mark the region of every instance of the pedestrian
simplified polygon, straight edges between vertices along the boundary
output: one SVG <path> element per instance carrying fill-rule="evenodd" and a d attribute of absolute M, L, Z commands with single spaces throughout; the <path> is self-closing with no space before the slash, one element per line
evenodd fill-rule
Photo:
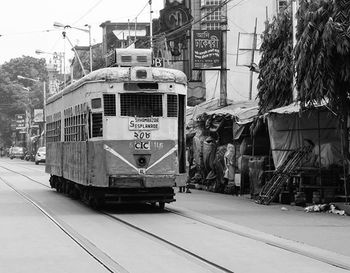
<path fill-rule="evenodd" d="M 227 187 L 233 189 L 236 194 L 237 194 L 237 191 L 235 183 L 235 160 L 236 162 L 235 153 L 235 148 L 233 144 L 229 143 L 227 146 L 227 149 L 224 155 L 224 161 L 225 165 L 224 174 L 224 178 L 226 179 L 227 183 Z"/>

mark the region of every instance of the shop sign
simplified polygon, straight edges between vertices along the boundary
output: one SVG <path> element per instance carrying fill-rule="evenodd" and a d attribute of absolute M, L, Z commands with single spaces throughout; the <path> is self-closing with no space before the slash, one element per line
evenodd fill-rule
<path fill-rule="evenodd" d="M 221 30 L 193 30 L 193 47 L 194 51 L 193 64 L 194 68 L 201 69 L 205 69 L 214 67 L 221 66 Z"/>

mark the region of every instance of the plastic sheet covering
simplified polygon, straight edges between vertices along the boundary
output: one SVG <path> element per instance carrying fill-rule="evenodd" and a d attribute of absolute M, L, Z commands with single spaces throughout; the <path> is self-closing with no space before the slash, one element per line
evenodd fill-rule
<path fill-rule="evenodd" d="M 284 161 L 287 157 L 290 151 L 301 147 L 305 139 L 309 139 L 315 144 L 314 153 L 317 157 L 319 153 L 318 148 L 320 144 L 321 148 L 321 167 L 327 167 L 331 164 L 336 164 L 341 160 L 340 145 L 340 132 L 338 128 L 338 122 L 336 117 L 326 109 L 313 109 L 301 113 L 297 112 L 279 113 L 270 113 L 267 115 L 269 135 L 271 144 L 273 160 L 276 168 L 278 168 Z M 316 164 L 313 166 L 317 167 L 318 160 L 314 158 L 309 164 Z"/>

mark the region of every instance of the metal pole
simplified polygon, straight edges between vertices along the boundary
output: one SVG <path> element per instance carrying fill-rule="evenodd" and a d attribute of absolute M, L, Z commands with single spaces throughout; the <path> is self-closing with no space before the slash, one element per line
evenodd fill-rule
<path fill-rule="evenodd" d="M 91 25 L 87 25 L 89 30 L 89 47 L 90 63 L 90 72 L 92 72 L 92 51 L 91 36 Z"/>
<path fill-rule="evenodd" d="M 136 38 L 137 24 L 137 16 L 135 19 L 135 27 L 134 40 L 134 44 L 136 47 Z"/>
<path fill-rule="evenodd" d="M 63 68 L 64 84 L 64 89 L 66 86 L 66 67 L 65 52 L 66 44 L 65 35 L 64 38 L 64 45 L 63 60 Z"/>
<path fill-rule="evenodd" d="M 68 41 L 72 47 L 73 50 L 77 58 L 82 70 L 84 76 L 86 76 L 86 73 L 80 58 L 75 48 L 68 37 L 66 36 L 66 32 L 62 32 L 63 36 L 66 38 L 67 38 Z"/>
<path fill-rule="evenodd" d="M 43 136 L 43 145 L 47 144 L 46 143 L 46 83 L 44 79 L 43 84 L 43 133 L 44 131 Z"/>
<path fill-rule="evenodd" d="M 153 53 L 153 32 L 152 19 L 153 21 L 152 16 L 153 11 L 152 8 L 152 0 L 149 0 L 150 10 L 150 47 Z"/>
<path fill-rule="evenodd" d="M 227 58 L 226 54 L 227 40 L 227 32 L 226 28 L 225 30 L 221 30 L 222 37 L 221 50 L 221 60 L 220 79 L 220 106 L 226 106 L 227 104 Z"/>
<path fill-rule="evenodd" d="M 253 77 L 253 68 L 252 66 L 254 62 L 254 58 L 256 47 L 256 43 L 257 27 L 257 19 L 256 17 L 255 22 L 253 37 L 252 51 L 251 60 L 251 66 L 249 88 L 249 100 L 252 100 L 252 95 Z"/>
<path fill-rule="evenodd" d="M 128 46 L 130 46 L 130 21 L 128 18 Z"/>

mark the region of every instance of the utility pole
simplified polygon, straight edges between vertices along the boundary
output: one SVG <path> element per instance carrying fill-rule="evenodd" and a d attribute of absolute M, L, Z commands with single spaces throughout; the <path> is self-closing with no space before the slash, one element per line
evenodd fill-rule
<path fill-rule="evenodd" d="M 130 19 L 128 19 L 128 46 L 130 46 L 130 34 L 131 36 L 130 31 Z"/>
<path fill-rule="evenodd" d="M 255 23 L 253 37 L 252 51 L 251 58 L 250 78 L 249 87 L 249 100 L 252 100 L 252 95 L 253 77 L 253 66 L 255 54 L 256 47 L 257 41 L 256 42 L 257 30 L 257 17 L 255 20 Z"/>
<path fill-rule="evenodd" d="M 153 20 L 152 15 L 153 12 L 152 7 L 152 0 L 149 0 L 150 10 L 150 47 L 153 55 L 153 31 L 152 27 L 153 29 L 152 20 Z"/>
<path fill-rule="evenodd" d="M 225 107 L 223 106 L 227 106 L 227 23 L 226 20 L 223 24 L 222 22 L 222 28 L 223 28 L 224 23 L 226 28 L 221 30 L 222 43 L 221 41 L 221 59 L 220 80 L 220 106 Z"/>

